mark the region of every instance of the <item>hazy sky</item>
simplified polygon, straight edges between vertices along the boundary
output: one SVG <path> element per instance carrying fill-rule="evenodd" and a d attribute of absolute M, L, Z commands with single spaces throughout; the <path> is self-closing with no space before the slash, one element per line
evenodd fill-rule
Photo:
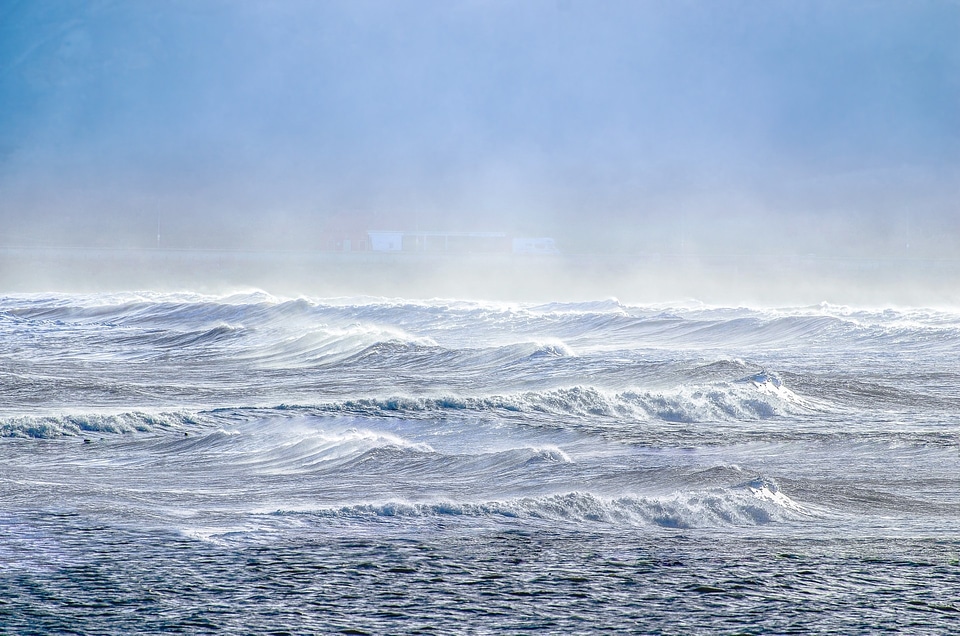
<path fill-rule="evenodd" d="M 960 245 L 960 3 L 953 1 L 781 1 L 388 1 L 88 0 L 43 2 L 0 0 L 0 244 L 77 243 L 152 245 L 159 216 L 174 245 L 306 245 L 336 216 L 368 225 L 477 229 L 556 235 L 569 249 L 706 250 L 891 248 L 908 239 L 937 251 Z"/>

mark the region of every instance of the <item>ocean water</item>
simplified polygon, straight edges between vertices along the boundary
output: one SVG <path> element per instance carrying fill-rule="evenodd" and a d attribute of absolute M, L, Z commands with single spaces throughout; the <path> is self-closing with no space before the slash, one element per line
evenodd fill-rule
<path fill-rule="evenodd" d="M 960 617 L 960 313 L 934 309 L 871 310 L 825 305 L 765 309 L 684 304 L 629 306 L 612 299 L 585 303 L 519 304 L 373 298 L 285 299 L 255 292 L 229 296 L 186 294 L 25 294 L 0 297 L 0 630 L 7 633 L 591 633 L 958 633 Z"/>

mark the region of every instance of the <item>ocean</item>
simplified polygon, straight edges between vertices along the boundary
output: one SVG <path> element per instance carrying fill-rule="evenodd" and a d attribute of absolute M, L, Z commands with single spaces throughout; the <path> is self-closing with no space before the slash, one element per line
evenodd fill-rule
<path fill-rule="evenodd" d="M 639 305 L 616 301 L 528 303 L 374 297 L 279 297 L 254 290 L 229 296 L 188 293 L 20 293 L 0 298 L 0 632 L 21 634 L 212 633 L 400 633 L 943 634 L 960 632 L 960 312 L 946 309 L 871 309 L 824 304 L 772 308 L 711 305 L 692 301 Z"/>

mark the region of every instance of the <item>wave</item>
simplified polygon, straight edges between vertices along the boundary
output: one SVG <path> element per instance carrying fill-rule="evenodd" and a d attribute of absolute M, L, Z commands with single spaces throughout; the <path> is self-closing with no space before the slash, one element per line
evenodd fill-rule
<path fill-rule="evenodd" d="M 681 389 L 671 393 L 646 391 L 611 392 L 587 385 L 500 395 L 473 396 L 463 395 L 369 397 L 311 404 L 283 404 L 273 407 L 221 407 L 190 412 L 126 412 L 30 415 L 0 418 L 0 436 L 47 438 L 82 434 L 86 432 L 115 433 L 145 432 L 211 424 L 237 418 L 242 422 L 254 419 L 289 418 L 297 415 L 429 418 L 448 412 L 494 413 L 508 418 L 528 416 L 538 422 L 547 414 L 549 422 L 563 422 L 564 418 L 591 419 L 601 418 L 632 421 L 657 421 L 685 423 L 764 419 L 790 414 L 810 413 L 817 408 L 815 404 L 794 394 L 781 384 L 774 389 L 751 380 L 707 389 Z"/>
<path fill-rule="evenodd" d="M 782 492 L 773 480 L 760 477 L 738 486 L 676 493 L 660 497 L 628 496 L 606 497 L 588 492 L 575 491 L 542 496 L 478 502 L 456 501 L 411 502 L 393 501 L 349 505 L 308 510 L 282 510 L 271 513 L 278 516 L 297 515 L 352 521 L 392 518 L 481 517 L 547 521 L 551 523 L 588 523 L 635 526 L 655 526 L 681 529 L 726 526 L 750 526 L 810 520 L 818 515 L 815 511 L 795 501 Z"/>
<path fill-rule="evenodd" d="M 621 315 L 627 315 L 629 308 L 623 304 L 617 298 L 612 297 L 607 299 L 595 301 L 569 302 L 555 302 L 531 306 L 529 311 L 541 313 L 597 314 L 600 313 L 611 313 Z"/>
<path fill-rule="evenodd" d="M 181 430 L 190 428 L 199 424 L 202 419 L 195 414 L 171 412 L 149 413 L 135 411 L 123 413 L 62 414 L 58 415 L 19 416 L 0 418 L 0 437 L 13 437 L 46 439 L 69 436 L 79 436 L 91 433 L 109 433 L 113 434 L 167 430 Z"/>
<path fill-rule="evenodd" d="M 145 333 L 138 333 L 118 338 L 116 342 L 126 348 L 132 347 L 145 349 L 152 348 L 164 352 L 188 349 L 193 350 L 225 344 L 234 339 L 242 337 L 245 331 L 243 327 L 223 323 L 209 328 L 182 331 L 164 330 L 149 331 Z"/>
<path fill-rule="evenodd" d="M 775 388 L 765 383 L 757 386 L 751 382 L 703 389 L 682 389 L 672 392 L 633 391 L 609 392 L 588 385 L 512 394 L 473 397 L 452 395 L 432 397 L 399 396 L 384 398 L 367 398 L 322 404 L 307 408 L 320 411 L 366 415 L 398 414 L 408 416 L 447 411 L 502 411 L 510 413 L 548 414 L 553 416 L 602 417 L 644 421 L 655 420 L 686 423 L 762 419 L 791 414 L 808 414 L 821 407 L 814 402 L 800 397 L 781 385 Z"/>
<path fill-rule="evenodd" d="M 389 432 L 360 427 L 353 427 L 306 425 L 299 421 L 276 422 L 272 421 L 242 428 L 222 427 L 204 431 L 187 437 L 179 437 L 159 442 L 152 446 L 153 453 L 145 457 L 148 462 L 159 458 L 165 465 L 174 460 L 180 466 L 197 468 L 224 462 L 244 475 L 274 475 L 307 473 L 319 469 L 330 469 L 349 470 L 349 462 L 364 462 L 377 458 L 376 452 L 385 450 L 398 452 L 407 462 L 414 456 L 435 453 L 429 444 L 411 441 Z"/>
<path fill-rule="evenodd" d="M 0 394 L 9 404 L 61 408 L 166 409 L 170 403 L 205 408 L 235 404 L 244 396 L 254 394 L 253 405 L 318 401 L 330 412 L 407 413 L 457 409 L 684 423 L 759 419 L 856 409 L 956 409 L 958 402 L 953 362 L 960 351 L 960 315 L 930 310 L 852 310 L 830 306 L 772 309 L 626 305 L 613 298 L 597 302 L 532 305 L 439 300 L 277 298 L 258 292 L 222 297 L 182 294 L 121 294 L 8 296 L 0 298 Z"/>
<path fill-rule="evenodd" d="M 141 346 L 161 346 L 190 348 L 221 340 L 221 329 L 243 330 L 237 349 L 248 347 L 254 356 L 260 348 L 283 347 L 302 334 L 339 330 L 382 331 L 379 341 L 432 341 L 454 350 L 476 347 L 480 343 L 489 348 L 520 342 L 561 341 L 566 348 L 601 351 L 616 347 L 661 349 L 795 346 L 831 349 L 899 346 L 955 351 L 960 349 L 960 314 L 932 310 L 864 311 L 825 306 L 779 309 L 629 306 L 615 299 L 592 302 L 531 305 L 440 300 L 414 301 L 377 298 L 351 299 L 284 299 L 257 292 L 221 298 L 192 294 L 121 294 L 9 296 L 0 298 L 0 320 L 15 321 L 19 330 L 30 326 L 101 327 L 130 337 L 129 329 L 143 330 Z"/>
<path fill-rule="evenodd" d="M 439 349 L 433 339 L 413 336 L 397 328 L 357 323 L 345 326 L 320 325 L 311 327 L 256 347 L 251 347 L 242 353 L 243 360 L 272 368 L 282 369 L 340 363 L 361 362 L 373 358 L 410 354 L 420 351 L 434 351 Z"/>

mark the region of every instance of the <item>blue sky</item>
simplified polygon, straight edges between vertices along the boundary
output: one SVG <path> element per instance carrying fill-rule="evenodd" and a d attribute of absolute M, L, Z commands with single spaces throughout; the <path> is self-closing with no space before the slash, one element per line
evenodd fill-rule
<path fill-rule="evenodd" d="M 802 230 L 815 224 L 837 234 L 836 245 L 872 227 L 896 233 L 907 215 L 916 232 L 938 234 L 955 228 L 960 139 L 960 4 L 951 0 L 907 2 L 629 1 L 269 2 L 185 1 L 15 2 L 0 1 L 0 217 L 7 235 L 21 241 L 64 240 L 62 232 L 106 242 L 141 244 L 149 220 L 161 215 L 198 245 L 228 222 L 233 241 L 294 240 L 332 215 L 353 215 L 370 223 L 429 223 L 450 228 L 493 229 L 574 237 L 588 249 L 643 232 L 643 249 L 674 240 L 680 217 L 707 248 L 710 236 L 740 237 L 746 220 L 763 214 Z"/>

